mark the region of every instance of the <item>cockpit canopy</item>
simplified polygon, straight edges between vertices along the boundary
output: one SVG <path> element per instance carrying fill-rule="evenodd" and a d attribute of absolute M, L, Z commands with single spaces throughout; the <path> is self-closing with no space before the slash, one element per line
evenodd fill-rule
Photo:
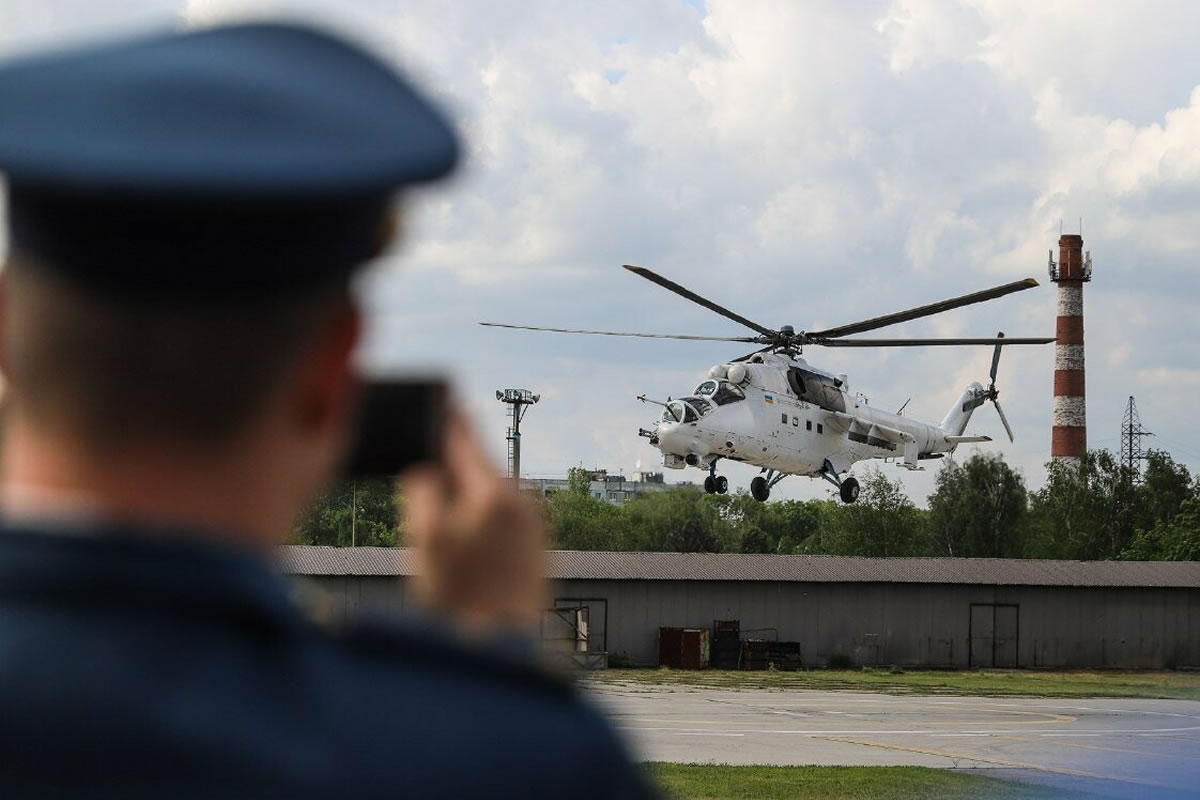
<path fill-rule="evenodd" d="M 714 408 L 711 402 L 701 397 L 685 397 L 668 402 L 661 418 L 663 422 L 696 422 L 699 418 L 712 412 Z"/>
<path fill-rule="evenodd" d="M 710 399 L 719 406 L 742 400 L 746 397 L 741 389 L 727 380 L 706 380 L 697 387 L 695 391 L 696 395 Z"/>
<path fill-rule="evenodd" d="M 663 412 L 662 422 L 693 422 L 713 412 L 717 406 L 722 406 L 745 399 L 744 393 L 735 385 L 725 380 L 706 380 L 698 386 L 694 396 L 683 397 L 669 402 Z"/>

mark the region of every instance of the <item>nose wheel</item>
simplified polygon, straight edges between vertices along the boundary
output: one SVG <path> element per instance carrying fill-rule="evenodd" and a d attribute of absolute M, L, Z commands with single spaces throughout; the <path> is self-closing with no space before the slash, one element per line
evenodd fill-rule
<path fill-rule="evenodd" d="M 720 494 L 726 494 L 728 491 L 728 479 L 724 476 L 717 475 L 706 477 L 704 481 L 704 488 L 706 493 L 711 494 L 717 493 Z"/>
<path fill-rule="evenodd" d="M 704 479 L 704 489 L 707 494 L 726 494 L 728 491 L 728 480 L 725 476 L 717 475 L 715 471 L 717 462 L 715 458 L 709 467 L 710 471 L 710 475 Z"/>

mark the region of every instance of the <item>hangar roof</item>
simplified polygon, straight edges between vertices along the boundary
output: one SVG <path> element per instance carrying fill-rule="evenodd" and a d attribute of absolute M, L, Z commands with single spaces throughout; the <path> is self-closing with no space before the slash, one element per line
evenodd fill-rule
<path fill-rule="evenodd" d="M 607 580 L 775 581 L 782 582 L 964 584 L 1099 587 L 1169 587 L 1200 588 L 1200 562 L 1049 561 L 1045 560 L 939 558 L 858 558 L 854 557 L 733 554 L 550 551 L 547 561 L 547 577 L 554 579 Z M 411 576 L 416 570 L 413 552 L 406 548 L 296 546 L 280 547 L 282 569 L 286 574 L 318 576 Z"/>

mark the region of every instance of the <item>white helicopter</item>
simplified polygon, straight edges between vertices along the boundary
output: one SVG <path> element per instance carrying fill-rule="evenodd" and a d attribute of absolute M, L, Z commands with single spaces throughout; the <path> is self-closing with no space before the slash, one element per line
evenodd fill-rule
<path fill-rule="evenodd" d="M 907 469 L 920 469 L 921 460 L 941 458 L 961 444 L 991 441 L 990 437 L 963 434 L 974 410 L 991 400 L 1011 441 L 1014 435 L 1000 406 L 995 381 L 1002 346 L 1052 343 L 1054 338 L 1006 338 L 1002 332 L 994 338 L 884 339 L 842 338 L 999 297 L 1039 285 L 1031 278 L 923 306 L 817 332 L 796 331 L 791 325 L 774 330 L 747 319 L 643 267 L 624 264 L 624 268 L 756 332 L 756 336 L 724 337 L 636 333 L 538 327 L 484 322 L 485 326 L 577 334 L 753 343 L 763 347 L 729 362 L 715 365 L 691 395 L 661 402 L 642 395 L 637 398 L 665 408 L 655 427 L 638 431 L 662 452 L 666 468 L 696 467 L 709 472 L 703 484 L 707 493 L 727 493 L 729 480 L 715 471 L 721 458 L 761 467 L 761 472 L 749 486 L 755 500 L 767 501 L 772 487 L 791 474 L 825 479 L 838 488 L 842 502 L 852 503 L 859 497 L 859 482 L 852 476 L 841 477 L 859 460 L 900 458 Z M 971 382 L 938 425 L 904 417 L 903 408 L 893 413 L 871 407 L 861 394 L 851 394 L 847 376 L 818 369 L 799 356 L 805 346 L 858 347 L 897 347 L 945 345 L 994 345 L 989 387 Z"/>

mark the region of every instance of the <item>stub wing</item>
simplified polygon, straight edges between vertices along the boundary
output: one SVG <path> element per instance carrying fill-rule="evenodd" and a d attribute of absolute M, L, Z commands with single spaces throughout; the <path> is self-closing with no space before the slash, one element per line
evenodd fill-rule
<path fill-rule="evenodd" d="M 955 436 L 947 435 L 945 438 L 947 442 L 954 445 L 970 443 L 980 443 L 993 441 L 990 436 L 980 435 L 973 436 L 969 435 L 961 435 Z"/>
<path fill-rule="evenodd" d="M 849 414 L 838 412 L 833 412 L 833 416 L 845 425 L 848 438 L 853 441 L 890 450 L 895 450 L 897 445 L 903 445 L 915 440 L 910 433 Z"/>

